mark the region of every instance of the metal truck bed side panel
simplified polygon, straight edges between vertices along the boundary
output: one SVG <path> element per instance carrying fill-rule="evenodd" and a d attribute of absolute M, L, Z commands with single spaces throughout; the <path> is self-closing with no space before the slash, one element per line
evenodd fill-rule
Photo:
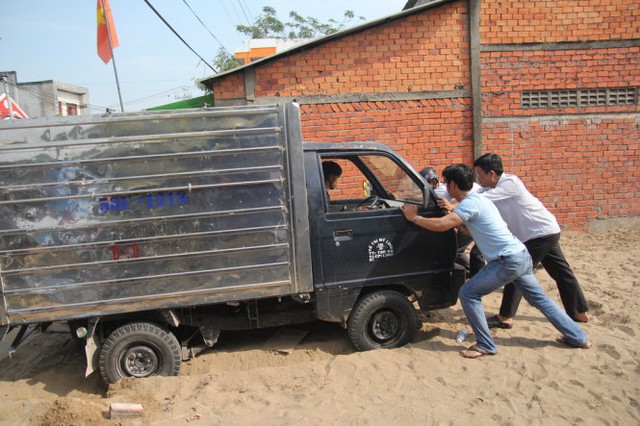
<path fill-rule="evenodd" d="M 292 105 L 216 108 L 212 109 L 29 120 L 0 123 L 0 275 L 1 281 L 0 324 L 18 324 L 239 300 L 309 292 L 312 284 L 307 211 L 298 107 Z"/>

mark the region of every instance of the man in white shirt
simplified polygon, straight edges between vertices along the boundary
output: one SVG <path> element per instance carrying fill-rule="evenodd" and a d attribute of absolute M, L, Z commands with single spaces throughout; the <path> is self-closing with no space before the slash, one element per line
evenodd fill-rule
<path fill-rule="evenodd" d="M 579 283 L 563 254 L 559 242 L 561 231 L 556 219 L 537 198 L 532 195 L 517 176 L 503 172 L 502 159 L 496 154 L 487 153 L 475 160 L 474 166 L 477 179 L 482 187 L 481 193 L 495 204 L 511 232 L 525 244 L 532 258 L 534 268 L 540 263 L 556 283 L 566 312 L 576 322 L 587 322 L 589 318 L 587 313 L 589 308 Z M 496 328 L 510 328 L 522 297 L 513 284 L 505 286 L 499 314 L 489 318 L 489 326 Z"/>
<path fill-rule="evenodd" d="M 465 164 L 453 164 L 444 169 L 443 174 L 448 191 L 453 197 L 460 201 L 451 213 L 437 218 L 419 217 L 417 204 L 404 204 L 400 208 L 405 218 L 416 226 L 437 232 L 442 232 L 465 225 L 488 263 L 479 272 L 464 283 L 459 291 L 459 298 L 465 314 L 472 327 L 477 343 L 459 353 L 466 358 L 476 358 L 497 353 L 497 348 L 488 326 L 482 303 L 482 297 L 503 286 L 508 283 L 513 283 L 530 303 L 541 311 L 545 316 L 562 334 L 556 341 L 578 348 L 588 349 L 592 346 L 585 332 L 543 292 L 533 273 L 531 258 L 523 243 L 512 234 L 493 203 L 478 193 L 471 193 L 474 172 Z"/>

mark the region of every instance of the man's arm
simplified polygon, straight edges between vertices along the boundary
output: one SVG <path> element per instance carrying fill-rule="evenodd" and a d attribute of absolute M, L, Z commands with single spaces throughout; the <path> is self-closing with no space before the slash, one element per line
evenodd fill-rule
<path fill-rule="evenodd" d="M 427 218 L 417 215 L 418 210 L 417 206 L 409 204 L 403 204 L 400 208 L 406 219 L 420 227 L 433 231 L 439 232 L 443 232 L 459 226 L 464 225 L 462 219 L 455 213 L 448 214 L 439 218 Z"/>

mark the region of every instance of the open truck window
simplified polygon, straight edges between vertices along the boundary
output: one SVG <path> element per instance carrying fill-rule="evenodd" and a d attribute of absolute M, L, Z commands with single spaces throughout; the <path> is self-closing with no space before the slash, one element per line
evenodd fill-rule
<path fill-rule="evenodd" d="M 352 154 L 340 157 L 323 157 L 321 161 L 332 161 L 340 166 L 342 173 L 332 189 L 325 187 L 327 198 L 328 212 L 340 212 L 392 208 L 396 208 L 407 202 L 424 205 L 423 190 L 403 168 L 390 158 L 382 154 L 366 154 Z"/>

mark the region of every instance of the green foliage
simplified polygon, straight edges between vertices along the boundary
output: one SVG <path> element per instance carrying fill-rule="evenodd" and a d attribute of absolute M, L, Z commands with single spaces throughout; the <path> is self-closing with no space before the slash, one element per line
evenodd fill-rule
<path fill-rule="evenodd" d="M 242 25 L 236 25 L 237 31 L 252 38 L 316 38 L 332 34 L 345 28 L 355 17 L 354 11 L 346 10 L 341 21 L 330 19 L 325 23 L 321 22 L 317 19 L 312 17 L 304 17 L 293 10 L 289 12 L 290 21 L 284 22 L 278 19 L 275 9 L 269 6 L 266 6 L 262 9 L 264 13 L 254 20 L 253 24 L 248 26 Z M 365 18 L 360 16 L 358 20 L 365 20 Z"/>
<path fill-rule="evenodd" d="M 263 38 L 293 39 L 304 38 L 316 38 L 329 35 L 346 28 L 355 18 L 354 11 L 346 10 L 341 21 L 330 19 L 324 23 L 313 17 L 304 17 L 294 11 L 289 12 L 289 22 L 283 22 L 277 16 L 276 10 L 268 5 L 262 8 L 263 14 L 257 17 L 251 25 L 236 25 L 236 30 L 252 39 Z M 240 65 L 232 53 L 220 47 L 212 65 L 220 72 L 226 71 Z M 358 20 L 364 21 L 365 17 L 359 16 Z"/>
<path fill-rule="evenodd" d="M 285 24 L 277 18 L 275 9 L 269 6 L 265 6 L 263 9 L 263 14 L 259 16 L 254 20 L 253 24 L 249 26 L 241 25 L 236 25 L 236 30 L 241 33 L 253 38 L 285 38 Z"/>
<path fill-rule="evenodd" d="M 236 59 L 234 55 L 229 52 L 222 47 L 221 47 L 213 61 L 213 66 L 217 69 L 219 73 L 238 67 L 240 64 Z"/>

